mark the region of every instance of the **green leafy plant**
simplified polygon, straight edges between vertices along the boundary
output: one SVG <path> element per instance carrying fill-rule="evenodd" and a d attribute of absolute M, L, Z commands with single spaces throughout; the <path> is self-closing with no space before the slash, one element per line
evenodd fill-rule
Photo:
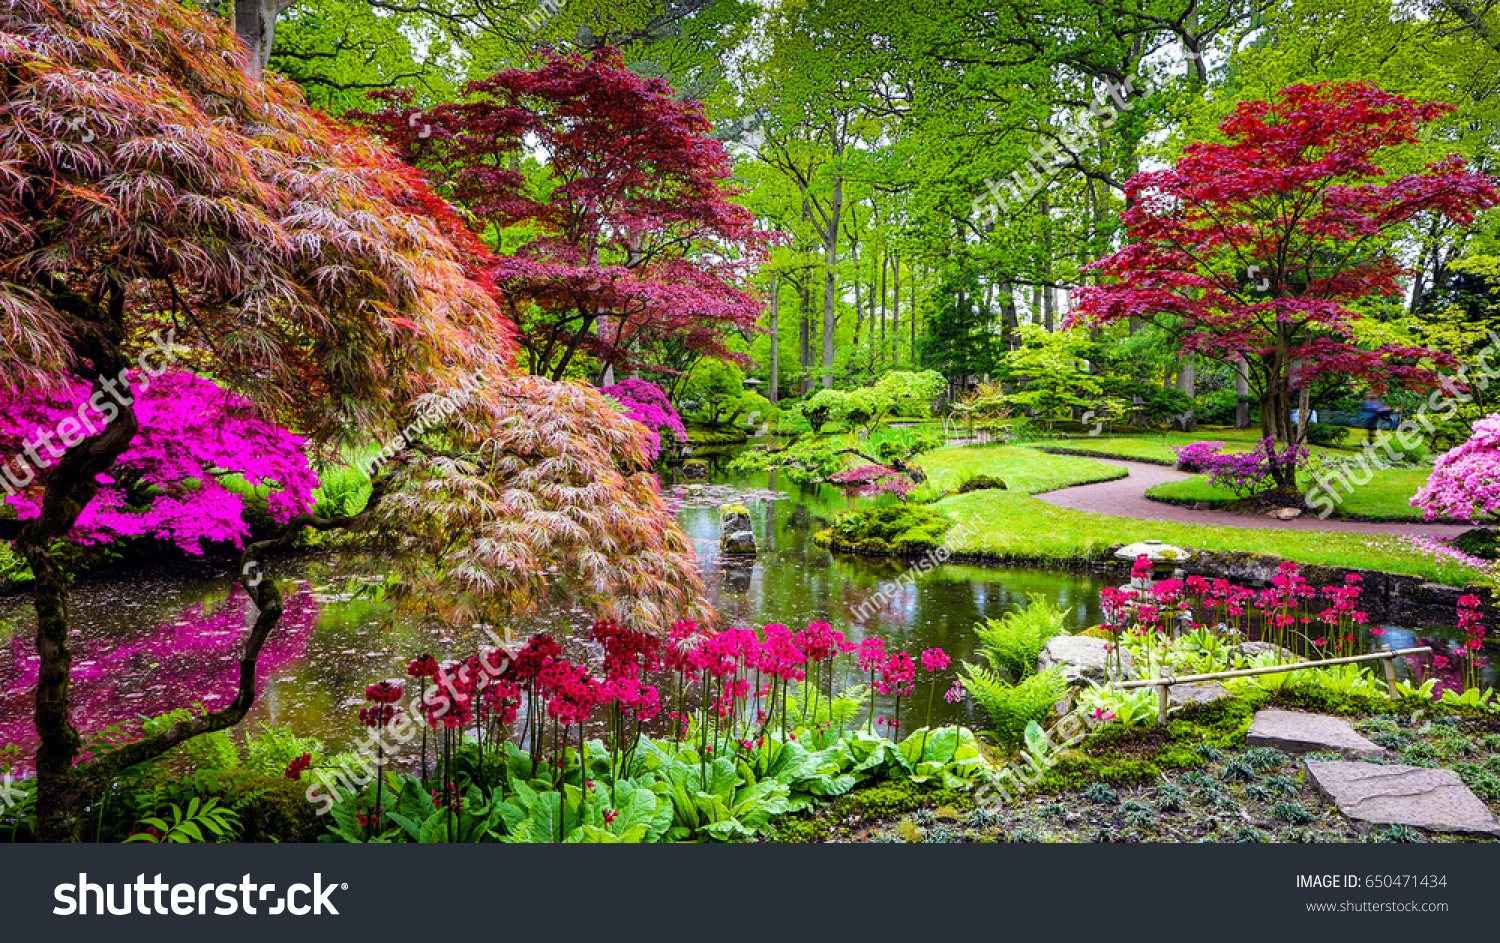
<path fill-rule="evenodd" d="M 973 698 L 991 717 L 997 737 L 1003 745 L 1013 747 L 1021 743 L 1027 726 L 1031 722 L 1041 723 L 1051 714 L 1054 706 L 1067 692 L 1067 685 L 1060 669 L 1053 667 L 1012 684 L 993 669 L 964 662 L 965 686 Z"/>
<path fill-rule="evenodd" d="M 1110 722 L 1128 728 L 1156 723 L 1158 714 L 1158 696 L 1156 688 L 1140 688 L 1129 690 L 1119 690 L 1107 685 L 1091 683 L 1090 687 L 1080 692 L 1077 697 L 1075 709 L 1089 715 L 1102 717 L 1114 715 Z M 1175 706 L 1169 710 L 1177 710 Z"/>
<path fill-rule="evenodd" d="M 999 619 L 987 619 L 975 628 L 981 644 L 980 654 L 991 668 L 1014 683 L 1035 674 L 1037 658 L 1049 640 L 1065 633 L 1064 622 L 1070 611 L 1058 609 L 1043 593 L 1029 593 L 1027 605 L 1006 613 Z"/>
<path fill-rule="evenodd" d="M 234 841 L 240 829 L 238 815 L 231 809 L 221 806 L 216 798 L 201 800 L 193 796 L 185 809 L 175 804 L 170 807 L 170 816 L 152 816 L 141 819 L 137 827 L 144 829 L 126 837 L 125 842 L 168 843 L 200 843 L 208 841 Z"/>

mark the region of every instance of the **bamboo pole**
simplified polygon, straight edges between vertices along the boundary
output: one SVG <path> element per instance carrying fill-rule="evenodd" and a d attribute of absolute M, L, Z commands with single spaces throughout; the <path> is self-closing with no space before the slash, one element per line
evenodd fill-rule
<path fill-rule="evenodd" d="M 1388 645 L 1386 651 L 1357 656 L 1350 656 L 1314 661 L 1194 675 L 1174 676 L 1117 683 L 1116 687 L 1121 690 L 1145 687 L 1164 687 L 1180 684 L 1275 673 L 1325 667 L 1338 664 L 1354 663 L 1394 658 L 1398 656 L 1432 652 L 1429 646 L 1392 650 Z M 1393 663 L 1389 668 L 1393 675 L 1394 671 Z"/>
<path fill-rule="evenodd" d="M 1397 699 L 1396 676 L 1395 678 L 1394 659 L 1395 655 L 1391 646 L 1388 642 L 1385 647 L 1385 652 L 1389 654 L 1384 663 L 1385 673 L 1389 694 L 1393 700 Z"/>

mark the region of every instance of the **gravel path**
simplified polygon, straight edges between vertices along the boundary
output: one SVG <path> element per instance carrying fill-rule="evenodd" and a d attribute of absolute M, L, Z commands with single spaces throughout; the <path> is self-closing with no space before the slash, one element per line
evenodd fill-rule
<path fill-rule="evenodd" d="M 1453 536 L 1470 529 L 1470 525 L 1415 522 L 1404 523 L 1322 520 L 1311 514 L 1284 523 L 1261 515 L 1247 515 L 1224 511 L 1200 510 L 1151 500 L 1145 497 L 1146 490 L 1158 484 L 1192 476 L 1161 465 L 1113 459 L 1098 459 L 1104 463 L 1127 469 L 1127 477 L 1104 482 L 1080 485 L 1035 495 L 1040 500 L 1056 506 L 1128 518 L 1255 529 L 1276 529 L 1353 532 L 1360 533 Z"/>

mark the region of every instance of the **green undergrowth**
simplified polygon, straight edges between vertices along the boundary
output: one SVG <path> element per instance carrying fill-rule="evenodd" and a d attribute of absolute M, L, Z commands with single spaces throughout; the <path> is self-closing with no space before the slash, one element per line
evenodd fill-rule
<path fill-rule="evenodd" d="M 1452 711 L 1415 698 L 1396 703 L 1384 698 L 1339 694 L 1318 690 L 1292 689 L 1272 692 L 1252 692 L 1206 704 L 1188 705 L 1171 715 L 1166 726 L 1107 726 L 1076 750 L 1065 753 L 1032 790 L 1043 794 L 1085 789 L 1096 782 L 1128 787 L 1150 785 L 1169 772 L 1203 767 L 1223 751 L 1243 750 L 1255 712 L 1267 707 L 1352 717 L 1406 713 L 1421 709 L 1443 713 Z"/>
<path fill-rule="evenodd" d="M 835 519 L 832 528 L 817 535 L 819 541 L 837 550 L 877 554 L 911 555 L 938 547 L 951 526 L 951 521 L 943 515 L 919 505 L 889 504 L 840 513 Z"/>
<path fill-rule="evenodd" d="M 784 816 L 773 822 L 768 840 L 785 843 L 803 843 L 822 842 L 856 833 L 865 826 L 924 809 L 950 809 L 960 813 L 973 810 L 976 805 L 973 795 L 967 791 L 935 787 L 904 781 L 891 781 L 853 791 L 835 799 L 816 813 Z"/>

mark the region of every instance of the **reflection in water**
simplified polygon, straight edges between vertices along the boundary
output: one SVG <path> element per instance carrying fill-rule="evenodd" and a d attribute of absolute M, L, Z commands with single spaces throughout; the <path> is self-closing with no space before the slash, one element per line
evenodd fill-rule
<path fill-rule="evenodd" d="M 208 711 L 223 708 L 232 700 L 239 685 L 239 648 L 254 619 L 250 598 L 238 589 L 228 599 L 191 605 L 170 620 L 133 635 L 93 632 L 85 620 L 70 642 L 74 651 L 71 692 L 73 721 L 85 736 L 109 726 L 157 716 L 200 701 Z M 19 745 L 28 758 L 38 743 L 32 722 L 33 695 L 40 667 L 33 634 L 17 632 L 9 641 L 5 657 L 0 657 L 0 743 Z M 319 604 L 305 582 L 285 594 L 284 612 L 278 627 L 261 651 L 258 694 L 306 655 L 307 646 L 318 624 Z"/>
<path fill-rule="evenodd" d="M 854 502 L 833 486 L 798 486 L 773 473 L 737 477 L 715 474 L 750 509 L 759 554 L 752 561 L 722 562 L 718 554 L 719 510 L 712 500 L 685 501 L 678 514 L 700 558 L 704 578 L 728 623 L 747 627 L 779 622 L 795 629 L 824 619 L 854 637 L 881 636 L 894 649 L 944 648 L 956 661 L 977 661 L 973 624 L 1024 604 L 1027 593 L 1043 593 L 1067 610 L 1074 631 L 1100 622 L 1098 593 L 1107 581 L 1097 574 L 950 564 L 917 573 L 866 619 L 855 618 L 885 582 L 900 580 L 908 567 L 902 561 L 832 555 L 815 545 L 813 535 Z M 231 698 L 237 681 L 237 650 L 250 618 L 250 605 L 228 571 L 206 577 L 142 571 L 115 582 L 85 582 L 73 591 L 74 719 L 85 735 L 106 726 L 202 701 L 212 709 Z M 286 725 L 339 751 L 350 746 L 360 731 L 355 718 L 366 686 L 376 680 L 404 678 L 405 664 L 424 651 L 443 659 L 473 655 L 484 640 L 480 626 L 451 634 L 416 620 L 394 617 L 380 589 L 380 566 L 358 558 L 280 561 L 275 575 L 283 579 L 286 613 L 262 655 L 260 694 L 243 728 L 264 722 Z M 34 749 L 32 695 L 37 669 L 29 599 L 0 600 L 0 744 L 19 744 L 28 756 Z M 569 658 L 598 661 L 597 645 L 584 641 L 587 613 L 559 610 L 501 628 L 520 638 L 545 627 L 567 642 Z M 1431 643 L 1439 652 L 1453 645 L 1454 632 L 1392 629 L 1380 640 L 1401 647 Z M 935 713 L 940 720 L 985 724 L 967 702 L 951 707 L 938 698 Z M 1119 535 L 1122 540 L 1152 536 L 1143 530 Z M 952 668 L 939 677 L 944 690 L 953 676 Z M 1457 677 L 1443 677 L 1443 685 L 1457 687 Z M 1485 683 L 1496 683 L 1492 666 Z"/>

